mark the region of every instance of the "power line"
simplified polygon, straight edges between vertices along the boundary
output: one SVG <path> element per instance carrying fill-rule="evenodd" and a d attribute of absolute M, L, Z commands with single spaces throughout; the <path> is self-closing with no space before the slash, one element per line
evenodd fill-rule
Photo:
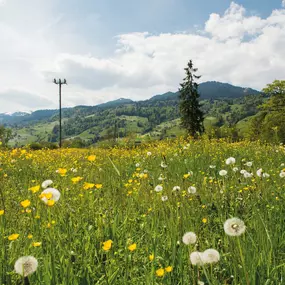
<path fill-rule="evenodd" d="M 61 149 L 62 145 L 62 118 L 61 97 L 61 87 L 63 84 L 67 84 L 67 82 L 65 78 L 62 82 L 61 79 L 56 80 L 55 78 L 53 82 L 58 85 L 59 85 L 59 146 Z"/>

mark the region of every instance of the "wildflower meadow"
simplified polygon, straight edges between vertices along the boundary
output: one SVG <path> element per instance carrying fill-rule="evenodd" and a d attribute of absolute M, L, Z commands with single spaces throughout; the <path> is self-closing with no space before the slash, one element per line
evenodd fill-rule
<path fill-rule="evenodd" d="M 285 191 L 285 149 L 283 145 L 267 145 L 256 142 L 245 142 L 230 143 L 223 140 L 217 141 L 176 139 L 171 141 L 152 142 L 141 146 L 85 149 L 32 150 L 26 149 L 2 150 L 0 154 L 0 284 L 10 285 L 19 284 L 43 285 L 128 284 L 172 284 L 177 285 L 194 284 L 210 284 L 214 285 L 229 284 L 245 285 L 254 284 L 270 285 L 285 284 L 285 209 L 284 205 Z"/>

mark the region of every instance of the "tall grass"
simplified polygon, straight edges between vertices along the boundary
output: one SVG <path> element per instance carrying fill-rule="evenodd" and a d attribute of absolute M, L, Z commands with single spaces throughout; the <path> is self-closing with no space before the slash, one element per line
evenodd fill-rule
<path fill-rule="evenodd" d="M 121 148 L 84 150 L 73 149 L 29 151 L 24 150 L 4 151 L 0 152 L 0 209 L 5 211 L 0 217 L 0 284 L 22 284 L 23 279 L 14 272 L 14 263 L 21 256 L 31 255 L 37 258 L 39 266 L 36 272 L 28 277 L 30 284 L 74 285 L 95 284 L 198 284 L 198 281 L 213 285 L 228 284 L 285 284 L 285 228 L 284 217 L 285 179 L 279 176 L 285 162 L 285 152 L 282 146 L 267 146 L 257 143 L 242 142 L 238 143 L 175 140 L 171 142 L 164 141 L 130 149 Z M 39 197 L 42 189 L 34 193 L 29 189 L 42 183 L 46 179 L 54 180 L 52 186 L 62 192 L 59 201 L 49 208 Z M 220 261 L 212 265 L 195 266 L 190 263 L 189 254 L 194 251 L 203 251 L 212 247 L 220 252 Z M 244 221 L 247 228 L 245 233 L 239 237 L 227 236 L 223 228 L 224 221 L 232 217 L 237 217 Z M 193 245 L 182 244 L 182 236 L 189 231 L 195 232 L 199 240 Z M 260 167 L 271 176 L 266 178 L 257 176 L 256 172 Z M 247 179 L 239 172 L 243 168 L 254 175 Z M 225 160 L 230 156 L 236 159 L 235 165 L 226 165 Z M 111 249 L 103 250 L 103 242 L 112 240 Z M 19 203 L 27 198 L 32 204 L 25 208 Z M 194 195 L 187 192 L 190 186 L 195 186 L 197 191 Z M 16 240 L 11 241 L 7 238 L 14 233 L 20 234 Z M 60 167 L 68 170 L 64 176 L 56 172 Z M 165 269 L 162 277 L 157 276 L 157 269 Z M 225 176 L 218 175 L 222 168 L 229 173 Z M 160 184 L 164 191 L 156 192 L 154 188 Z M 87 160 L 91 154 L 97 156 L 94 161 Z M 73 177 L 83 177 L 77 182 L 71 182 Z M 129 250 L 130 244 L 136 244 L 136 250 Z M 181 190 L 173 191 L 173 186 L 180 186 Z M 254 162 L 251 167 L 244 165 L 249 161 Z M 41 242 L 40 246 L 33 246 L 33 242 Z M 162 196 L 167 196 L 168 200 L 162 202 Z M 91 183 L 88 190 L 85 183 Z M 234 173 L 233 167 L 240 169 Z M 161 162 L 167 165 L 164 169 Z"/>

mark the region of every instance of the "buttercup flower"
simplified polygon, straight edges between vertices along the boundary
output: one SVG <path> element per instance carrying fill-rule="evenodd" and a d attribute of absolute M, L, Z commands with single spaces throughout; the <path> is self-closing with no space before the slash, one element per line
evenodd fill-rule
<path fill-rule="evenodd" d="M 46 189 L 42 192 L 40 196 L 42 201 L 46 204 L 48 204 L 48 201 L 51 200 L 52 200 L 56 202 L 60 199 L 60 193 L 57 189 L 53 188 L 48 188 Z"/>

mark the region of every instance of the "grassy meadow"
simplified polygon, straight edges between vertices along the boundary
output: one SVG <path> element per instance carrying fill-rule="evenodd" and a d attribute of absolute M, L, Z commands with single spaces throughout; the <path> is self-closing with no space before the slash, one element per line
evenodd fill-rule
<path fill-rule="evenodd" d="M 285 284 L 285 176 L 285 146 L 264 145 L 257 142 L 229 143 L 225 141 L 195 141 L 178 139 L 173 141 L 152 142 L 135 148 L 38 150 L 18 149 L 0 152 L 0 196 L 0 284 L 63 285 L 110 284 L 171 284 L 175 285 L 196 284 L 209 284 L 216 285 L 227 284 L 246 285 L 253 284 L 270 285 Z M 26 277 L 14 271 L 15 262 L 22 256 L 34 256 L 38 264 L 35 272 Z M 237 217 L 244 222 L 246 230 L 238 236 L 229 236 L 224 229 L 225 220 Z M 194 262 L 189 257 L 192 252 L 203 252 L 208 249 L 215 249 L 218 253 L 208 262 Z M 198 237 L 188 244 L 184 243 L 183 235 L 191 231 Z M 45 187 L 57 189 L 60 193 L 47 191 L 43 193 Z M 28 266 L 23 268 L 23 272 L 32 269 Z"/>

